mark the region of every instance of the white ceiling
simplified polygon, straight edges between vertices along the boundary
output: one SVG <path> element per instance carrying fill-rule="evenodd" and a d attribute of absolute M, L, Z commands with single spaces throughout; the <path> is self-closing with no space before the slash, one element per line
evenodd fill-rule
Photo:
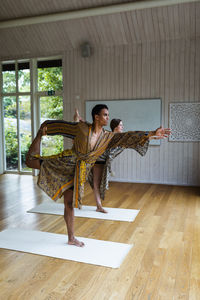
<path fill-rule="evenodd" d="M 148 8 L 104 15 L 93 16 L 75 19 L 21 26 L 0 29 L 0 59 L 19 58 L 58 54 L 64 51 L 79 48 L 82 43 L 86 41 L 90 42 L 93 47 L 105 47 L 115 45 L 126 45 L 156 41 L 179 39 L 193 39 L 200 36 L 200 1 L 187 1 L 189 2 L 175 5 Z M 121 4 L 137 2 L 142 1 L 112 0 L 36 0 L 0 0 L 0 22 L 14 19 L 52 14 L 104 6 Z M 156 2 L 147 0 L 141 2 Z"/>

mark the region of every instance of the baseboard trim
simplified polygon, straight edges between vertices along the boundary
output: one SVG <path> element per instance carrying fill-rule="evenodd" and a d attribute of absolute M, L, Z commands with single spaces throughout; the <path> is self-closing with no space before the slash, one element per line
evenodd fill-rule
<path fill-rule="evenodd" d="M 200 187 L 200 185 L 193 184 L 189 184 L 174 182 L 165 182 L 151 181 L 135 180 L 135 181 L 128 179 L 112 178 L 111 177 L 110 182 L 119 182 L 134 183 L 138 183 L 155 184 L 165 185 L 182 186 L 189 186 Z"/>

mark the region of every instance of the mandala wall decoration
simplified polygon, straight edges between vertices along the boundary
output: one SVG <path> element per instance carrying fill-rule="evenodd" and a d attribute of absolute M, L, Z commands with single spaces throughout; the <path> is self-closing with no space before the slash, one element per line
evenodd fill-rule
<path fill-rule="evenodd" d="M 188 141 L 186 142 L 192 141 L 190 142 L 200 141 L 200 103 L 170 103 L 170 123 L 169 125 L 172 131 L 172 132 L 169 138 L 169 141 Z"/>

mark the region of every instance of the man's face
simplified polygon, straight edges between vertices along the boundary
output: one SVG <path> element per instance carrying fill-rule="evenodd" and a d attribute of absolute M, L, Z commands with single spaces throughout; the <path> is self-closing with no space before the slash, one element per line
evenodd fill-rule
<path fill-rule="evenodd" d="M 100 115 L 95 115 L 96 120 L 98 121 L 100 126 L 107 126 L 109 119 L 109 113 L 107 109 L 102 109 L 99 114 Z"/>

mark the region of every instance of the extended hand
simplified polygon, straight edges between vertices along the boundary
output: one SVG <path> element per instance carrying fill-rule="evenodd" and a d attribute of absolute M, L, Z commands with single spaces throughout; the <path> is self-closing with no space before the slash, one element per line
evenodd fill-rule
<path fill-rule="evenodd" d="M 79 122 L 83 121 L 83 120 L 79 114 L 78 110 L 79 109 L 75 108 L 74 120 L 75 122 Z"/>
<path fill-rule="evenodd" d="M 162 126 L 156 130 L 155 136 L 151 137 L 154 139 L 163 139 L 168 137 L 171 133 L 171 129 L 169 128 L 163 128 Z"/>

